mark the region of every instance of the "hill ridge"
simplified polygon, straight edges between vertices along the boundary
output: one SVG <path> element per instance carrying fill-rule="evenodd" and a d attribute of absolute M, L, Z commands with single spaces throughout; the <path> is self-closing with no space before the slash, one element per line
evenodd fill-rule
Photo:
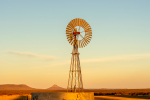
<path fill-rule="evenodd" d="M 55 84 L 50 87 L 46 89 L 57 90 L 62 90 L 66 88 L 63 88 Z"/>
<path fill-rule="evenodd" d="M 25 84 L 1 84 L 0 86 L 0 90 L 31 90 L 36 89 L 31 87 L 30 87 Z"/>

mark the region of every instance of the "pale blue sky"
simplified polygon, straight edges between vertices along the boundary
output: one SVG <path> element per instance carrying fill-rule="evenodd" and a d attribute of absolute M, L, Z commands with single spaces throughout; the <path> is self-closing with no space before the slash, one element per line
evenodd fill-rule
<path fill-rule="evenodd" d="M 69 69 L 70 61 L 71 57 L 72 47 L 68 42 L 66 38 L 65 32 L 67 24 L 74 18 L 81 18 L 86 20 L 91 26 L 93 34 L 91 42 L 86 47 L 79 49 L 84 86 L 86 88 L 150 88 L 149 83 L 150 85 L 150 45 L 150 12 L 150 0 L 93 0 L 89 1 L 85 0 L 37 0 L 1 0 L 0 3 L 0 69 L 0 84 L 26 84 L 33 87 L 38 88 L 46 88 L 54 84 L 57 84 L 63 87 L 67 87 L 67 81 L 69 73 Z M 112 77 L 115 77 L 113 82 Z M 89 80 L 93 80 L 92 82 Z"/>

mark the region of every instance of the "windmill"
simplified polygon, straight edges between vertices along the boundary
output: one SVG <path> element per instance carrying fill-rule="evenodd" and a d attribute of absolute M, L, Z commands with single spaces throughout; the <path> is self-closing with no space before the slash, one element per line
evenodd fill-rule
<path fill-rule="evenodd" d="M 92 37 L 92 31 L 90 26 L 84 19 L 76 18 L 72 20 L 71 20 L 67 26 L 66 31 L 66 35 L 68 40 L 71 45 L 73 45 L 73 49 L 71 54 L 72 54 L 70 67 L 68 83 L 67 90 L 67 92 L 49 92 L 51 93 L 46 92 L 38 93 L 40 92 L 35 93 L 31 93 L 32 97 L 32 100 L 51 100 L 94 100 L 94 92 L 83 92 L 83 84 L 82 80 L 81 69 L 79 55 L 78 48 L 82 48 L 86 46 L 90 41 Z M 76 93 L 73 93 L 74 92 Z"/>
<path fill-rule="evenodd" d="M 83 86 L 81 70 L 79 55 L 78 48 L 82 48 L 86 46 L 87 46 L 88 42 L 89 44 L 92 37 L 92 30 L 90 26 L 84 19 L 76 18 L 72 20 L 68 23 L 68 24 L 66 28 L 66 34 L 68 41 L 72 46 L 73 44 L 73 49 L 71 54 L 72 54 L 70 67 L 68 83 L 67 90 L 68 91 L 74 92 L 78 91 L 80 91 L 78 92 L 83 91 Z M 84 31 L 81 31 L 82 30 Z"/>

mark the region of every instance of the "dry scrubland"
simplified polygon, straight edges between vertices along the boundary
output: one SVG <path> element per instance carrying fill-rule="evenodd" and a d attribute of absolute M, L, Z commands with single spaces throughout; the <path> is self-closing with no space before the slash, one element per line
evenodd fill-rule
<path fill-rule="evenodd" d="M 126 97 L 121 97 L 107 96 L 95 96 L 95 100 L 150 100 L 148 99 L 136 98 L 130 97 L 132 98 Z"/>
<path fill-rule="evenodd" d="M 145 95 L 150 95 L 150 89 L 84 89 L 84 92 L 94 92 L 95 95 L 119 95 L 117 96 L 122 95 L 128 95 L 132 96 Z M 32 93 L 33 92 L 64 92 L 68 91 L 64 89 L 65 90 L 55 90 L 41 89 L 36 89 L 32 90 L 0 90 L 0 95 L 27 95 Z"/>
<path fill-rule="evenodd" d="M 137 99 L 144 100 L 150 100 L 150 89 L 85 89 L 84 92 L 94 92 L 95 98 L 95 100 L 128 100 L 126 99 L 135 100 L 139 100 Z M 0 100 L 31 100 L 31 96 L 30 94 L 34 92 L 66 92 L 66 90 L 39 90 L 36 89 L 32 90 L 0 90 Z"/>
<path fill-rule="evenodd" d="M 31 100 L 31 95 L 1 95 L 0 98 L 0 100 Z"/>

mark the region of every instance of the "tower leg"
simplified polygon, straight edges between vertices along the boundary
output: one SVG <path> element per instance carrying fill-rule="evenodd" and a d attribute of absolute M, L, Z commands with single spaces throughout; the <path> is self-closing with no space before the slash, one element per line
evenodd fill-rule
<path fill-rule="evenodd" d="M 74 52 L 76 53 L 73 52 L 72 54 L 70 68 L 69 75 L 68 84 L 67 91 L 70 92 L 68 91 L 75 92 L 79 92 L 83 90 L 83 86 L 82 79 L 81 69 L 79 57 L 79 53 Z"/>

